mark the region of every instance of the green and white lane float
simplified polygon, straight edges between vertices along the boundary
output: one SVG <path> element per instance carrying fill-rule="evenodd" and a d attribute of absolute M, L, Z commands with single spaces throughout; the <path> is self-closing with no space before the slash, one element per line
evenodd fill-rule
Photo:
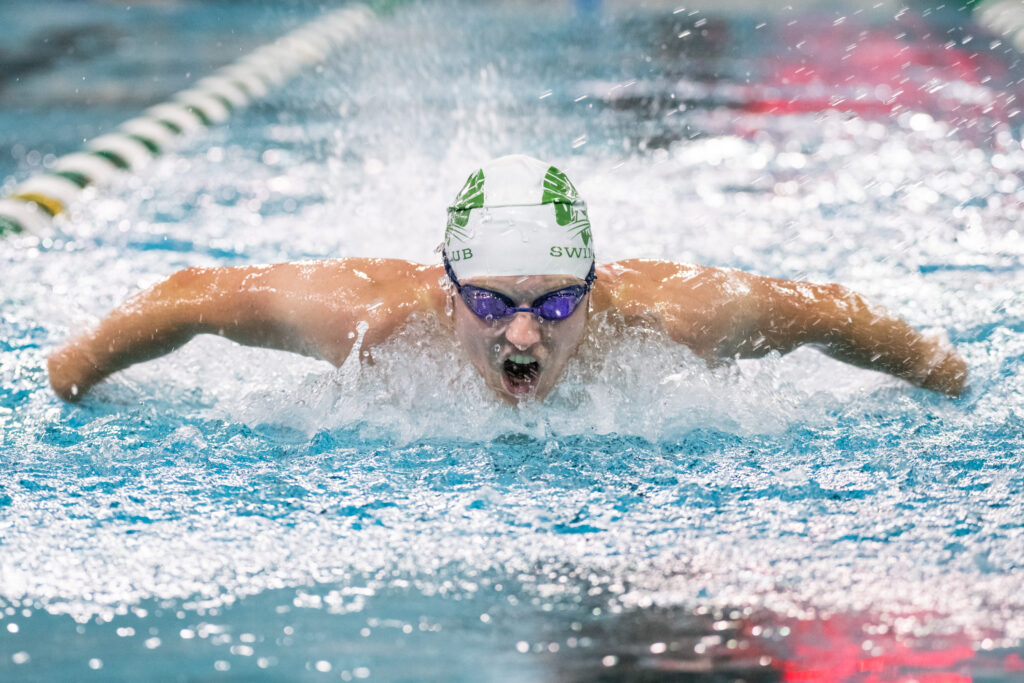
<path fill-rule="evenodd" d="M 65 212 L 88 186 L 101 187 L 121 172 L 138 169 L 191 133 L 227 120 L 232 113 L 279 86 L 304 69 L 322 63 L 334 49 L 362 33 L 378 15 L 366 5 L 357 4 L 327 13 L 197 82 L 193 87 L 177 93 L 169 100 L 149 108 L 141 115 L 123 123 L 115 131 L 88 141 L 83 150 L 59 158 L 48 171 L 29 178 L 17 186 L 9 196 L 0 200 L 0 237 L 23 232 L 36 232 L 44 228 L 53 217 Z"/>

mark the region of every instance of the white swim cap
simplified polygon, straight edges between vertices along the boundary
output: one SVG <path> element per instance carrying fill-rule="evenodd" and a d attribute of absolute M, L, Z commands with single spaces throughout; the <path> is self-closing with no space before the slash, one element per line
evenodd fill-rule
<path fill-rule="evenodd" d="M 593 238 L 586 208 L 576 189 L 563 172 L 553 166 L 524 155 L 510 155 L 493 160 L 471 174 L 449 209 L 443 252 L 446 260 L 459 281 L 479 276 L 501 276 L 565 274 L 589 280 L 594 264 Z"/>

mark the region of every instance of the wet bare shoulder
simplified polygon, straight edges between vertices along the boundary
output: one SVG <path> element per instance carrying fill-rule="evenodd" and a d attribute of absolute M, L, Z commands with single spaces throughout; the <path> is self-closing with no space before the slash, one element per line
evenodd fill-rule
<path fill-rule="evenodd" d="M 756 288 L 755 277 L 738 270 L 654 260 L 634 259 L 609 264 L 599 271 L 599 277 L 607 275 L 604 285 L 607 289 L 599 292 L 595 287 L 595 309 L 598 301 L 606 309 L 618 311 L 628 322 L 660 328 L 676 341 L 685 344 L 700 355 L 709 358 L 720 356 L 719 350 L 731 346 L 733 336 L 747 325 L 752 314 L 752 288 Z"/>
<path fill-rule="evenodd" d="M 678 291 L 696 290 L 705 285 L 716 269 L 694 264 L 680 263 L 649 259 L 628 259 L 598 267 L 598 280 L 594 290 L 595 310 L 614 309 L 626 316 L 647 315 L 664 306 L 664 290 L 669 287 Z"/>
<path fill-rule="evenodd" d="M 433 311 L 440 309 L 437 300 L 442 294 L 439 283 L 442 273 L 441 267 L 425 265 L 399 259 L 369 258 L 345 258 L 296 262 L 254 268 L 249 276 L 260 283 L 250 282 L 250 286 L 261 286 L 280 292 L 289 292 L 327 308 L 385 306 L 389 308 L 414 308 Z"/>
<path fill-rule="evenodd" d="M 438 284 L 441 269 L 398 259 L 347 258 L 282 264 L 251 272 L 250 276 L 258 280 L 249 282 L 247 288 L 258 293 L 259 304 L 274 323 L 288 328 L 281 336 L 306 339 L 319 351 L 315 354 L 337 364 L 347 355 L 352 332 L 365 325 L 365 343 L 368 347 L 383 343 L 413 315 L 434 314 L 443 309 L 443 294 Z"/>

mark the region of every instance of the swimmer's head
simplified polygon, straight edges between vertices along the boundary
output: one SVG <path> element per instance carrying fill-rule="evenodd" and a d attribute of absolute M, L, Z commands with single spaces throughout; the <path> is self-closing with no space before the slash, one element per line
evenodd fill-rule
<path fill-rule="evenodd" d="M 493 160 L 471 175 L 449 209 L 443 253 L 448 275 L 460 296 L 452 295 L 454 330 L 463 350 L 488 385 L 501 397 L 511 401 L 532 397 L 543 398 L 556 383 L 585 336 L 591 289 L 595 276 L 593 242 L 586 208 L 569 179 L 557 168 L 527 156 L 513 155 Z"/>
<path fill-rule="evenodd" d="M 594 256 L 593 240 L 586 206 L 569 178 L 554 166 L 524 155 L 510 155 L 493 160 L 471 174 L 449 209 L 443 249 L 446 262 L 459 281 L 482 276 L 566 275 L 589 281 L 593 278 Z"/>

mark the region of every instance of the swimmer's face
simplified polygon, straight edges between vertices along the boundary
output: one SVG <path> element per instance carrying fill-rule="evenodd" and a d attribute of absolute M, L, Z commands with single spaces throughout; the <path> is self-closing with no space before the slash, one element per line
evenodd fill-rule
<path fill-rule="evenodd" d="M 569 317 L 555 321 L 544 320 L 531 313 L 519 312 L 504 318 L 492 320 L 483 319 L 472 313 L 459 295 L 454 296 L 454 326 L 456 336 L 468 357 L 490 388 L 503 398 L 513 402 L 530 397 L 544 398 L 555 384 L 583 338 L 588 320 L 589 292 Z M 472 278 L 463 283 L 495 291 L 505 295 L 521 307 L 527 307 L 544 294 L 567 286 L 584 284 L 579 279 L 563 275 L 546 276 L 512 276 Z"/>

